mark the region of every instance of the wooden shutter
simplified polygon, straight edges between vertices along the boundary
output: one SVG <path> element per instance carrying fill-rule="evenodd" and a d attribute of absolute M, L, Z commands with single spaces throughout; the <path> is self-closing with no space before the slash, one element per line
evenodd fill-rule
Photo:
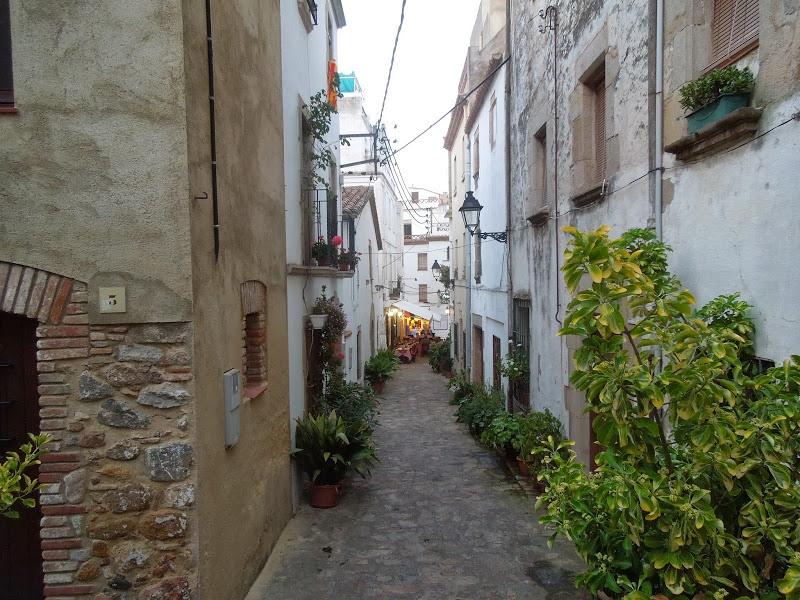
<path fill-rule="evenodd" d="M 427 253 L 418 253 L 418 271 L 428 271 L 427 260 Z"/>
<path fill-rule="evenodd" d="M 10 14 L 9 0 L 0 0 L 0 105 L 14 103 L 11 45 Z"/>
<path fill-rule="evenodd" d="M 596 86 L 594 91 L 595 101 L 595 140 L 596 178 L 597 182 L 602 182 L 606 175 L 606 95 L 605 80 L 603 77 Z"/>
<path fill-rule="evenodd" d="M 428 303 L 428 288 L 427 284 L 419 284 L 419 303 Z"/>
<path fill-rule="evenodd" d="M 712 25 L 712 63 L 716 63 L 734 55 L 758 39 L 759 23 L 759 0 L 714 0 L 714 7 Z"/>

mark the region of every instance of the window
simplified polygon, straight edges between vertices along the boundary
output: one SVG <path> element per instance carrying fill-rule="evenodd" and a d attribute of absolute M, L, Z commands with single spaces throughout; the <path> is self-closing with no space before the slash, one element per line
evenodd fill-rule
<path fill-rule="evenodd" d="M 758 44 L 759 20 L 759 0 L 714 0 L 711 33 L 711 44 L 712 66 L 717 66 L 734 60 L 749 51 Z"/>
<path fill-rule="evenodd" d="M 548 205 L 547 190 L 547 148 L 546 125 L 545 123 L 537 132 L 534 137 L 534 195 L 534 199 L 533 206 L 531 206 L 532 212 Z"/>
<path fill-rule="evenodd" d="M 410 223 L 404 223 L 403 226 L 404 236 L 407 237 L 411 237 L 412 235 L 412 224 Z"/>
<path fill-rule="evenodd" d="M 418 203 L 419 201 L 419 192 L 417 191 L 412 191 L 411 193 L 412 203 Z"/>
<path fill-rule="evenodd" d="M 428 257 L 427 253 L 418 253 L 418 271 L 428 271 Z"/>
<path fill-rule="evenodd" d="M 12 61 L 11 34 L 10 23 L 10 4 L 9 0 L 0 0 L 0 113 L 4 109 L 13 109 L 14 103 Z"/>
<path fill-rule="evenodd" d="M 419 284 L 419 303 L 428 303 L 428 288 L 427 284 Z"/>
<path fill-rule="evenodd" d="M 362 377 L 362 351 L 361 330 L 359 326 L 356 336 L 356 375 L 358 380 L 360 381 Z"/>
<path fill-rule="evenodd" d="M 515 345 L 520 345 L 525 352 L 529 352 L 530 348 L 530 339 L 529 322 L 530 304 L 528 300 L 514 298 L 513 303 L 513 317 L 512 328 L 513 340 Z"/>
<path fill-rule="evenodd" d="M 594 86 L 594 122 L 595 174 L 597 182 L 602 182 L 606 176 L 606 166 L 607 162 L 606 149 L 606 96 L 605 77 L 602 77 Z"/>
<path fill-rule="evenodd" d="M 266 331 L 266 287 L 258 281 L 246 281 L 241 285 L 242 323 L 242 346 L 243 378 L 245 385 L 245 395 L 255 397 L 265 389 L 267 380 Z"/>
<path fill-rule="evenodd" d="M 446 249 L 446 261 L 449 262 L 450 260 L 450 246 L 447 246 Z"/>
<path fill-rule="evenodd" d="M 473 153 L 472 159 L 473 179 L 477 182 L 479 176 L 480 162 L 479 140 L 480 140 L 479 130 L 477 127 L 474 134 L 472 151 Z"/>
<path fill-rule="evenodd" d="M 453 322 L 453 354 L 455 359 L 458 360 L 459 358 L 459 345 L 458 324 Z"/>
<path fill-rule="evenodd" d="M 493 360 L 493 389 L 500 390 L 501 386 L 501 340 L 497 336 L 493 336 L 492 354 Z"/>
<path fill-rule="evenodd" d="M 482 275 L 482 242 L 481 237 L 477 234 L 480 230 L 479 228 L 473 238 L 475 247 L 474 266 L 474 278 L 476 284 L 480 284 Z"/>
<path fill-rule="evenodd" d="M 496 139 L 496 105 L 497 103 L 495 94 L 493 92 L 490 103 L 489 122 L 489 137 L 491 149 L 495 147 Z"/>

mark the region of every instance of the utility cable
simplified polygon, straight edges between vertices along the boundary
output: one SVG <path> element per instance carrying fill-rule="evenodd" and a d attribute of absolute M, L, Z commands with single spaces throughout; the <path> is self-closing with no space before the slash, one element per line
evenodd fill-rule
<path fill-rule="evenodd" d="M 390 156 L 394 156 L 401 151 L 416 141 L 431 130 L 454 111 L 464 104 L 466 100 L 484 84 L 488 81 L 510 60 L 510 55 L 500 63 L 480 82 L 471 89 L 451 108 L 410 140 L 394 151 Z"/>
<path fill-rule="evenodd" d="M 404 13 L 406 4 L 406 0 L 403 0 L 401 7 L 401 11 L 400 20 L 397 31 L 391 58 L 384 95 L 381 107 L 380 115 L 378 121 L 378 128 L 380 128 L 383 118 L 384 110 L 387 98 L 397 49 L 400 35 L 403 26 L 404 18 Z"/>

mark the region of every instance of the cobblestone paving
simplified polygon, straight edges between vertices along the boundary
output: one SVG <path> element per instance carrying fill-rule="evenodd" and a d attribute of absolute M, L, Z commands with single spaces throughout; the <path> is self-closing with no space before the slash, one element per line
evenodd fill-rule
<path fill-rule="evenodd" d="M 380 406 L 381 425 L 375 434 L 381 460 L 371 479 L 351 481 L 338 507 L 322 511 L 304 505 L 287 527 L 246 600 L 458 599 L 463 600 L 573 600 L 584 597 L 574 588 L 573 575 L 580 563 L 572 548 L 562 541 L 549 551 L 532 503 L 508 475 L 499 459 L 474 441 L 463 426 L 455 422 L 446 380 L 421 363 L 403 366 L 386 388 Z"/>

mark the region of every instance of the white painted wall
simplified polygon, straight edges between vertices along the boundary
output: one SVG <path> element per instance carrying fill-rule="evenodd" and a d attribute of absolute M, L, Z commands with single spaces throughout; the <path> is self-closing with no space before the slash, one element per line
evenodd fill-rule
<path fill-rule="evenodd" d="M 286 247 L 288 264 L 302 265 L 304 251 L 301 226 L 303 215 L 301 206 L 302 180 L 302 129 L 301 107 L 309 102 L 311 95 L 327 87 L 328 32 L 327 23 L 333 24 L 332 30 L 334 57 L 336 51 L 337 31 L 330 0 L 317 0 L 319 23 L 309 33 L 302 22 L 297 1 L 287 0 L 281 3 L 281 46 L 283 79 L 284 149 L 285 171 Z M 290 416 L 290 429 L 294 445 L 294 421 L 304 413 L 306 400 L 305 365 L 305 346 L 306 316 L 324 284 L 328 297 L 349 298 L 353 294 L 349 289 L 351 280 L 338 278 L 289 275 L 287 279 L 287 316 L 289 364 Z M 328 138 L 338 159 L 339 122 L 334 114 Z M 302 479 L 295 469 L 294 486 L 294 507 L 298 505 Z"/>
<path fill-rule="evenodd" d="M 480 217 L 481 230 L 487 232 L 504 232 L 507 226 L 506 177 L 505 94 L 505 67 L 503 67 L 490 83 L 476 117 L 469 130 L 474 156 L 476 131 L 478 135 L 478 178 L 474 177 L 475 160 L 472 165 L 474 195 L 483 206 Z M 490 239 L 480 241 L 482 269 L 480 283 L 476 283 L 475 254 L 473 250 L 472 307 L 472 314 L 481 317 L 484 343 L 482 351 L 484 379 L 486 385 L 491 387 L 494 363 L 493 356 L 493 335 L 501 339 L 501 358 L 507 355 L 509 331 L 508 324 L 508 245 Z M 494 116 L 495 143 L 490 143 L 491 97 L 496 99 L 496 108 Z M 502 389 L 507 391 L 508 381 L 502 377 Z M 472 241 L 477 244 L 478 240 L 476 235 Z M 473 317 L 473 325 L 478 324 Z"/>

